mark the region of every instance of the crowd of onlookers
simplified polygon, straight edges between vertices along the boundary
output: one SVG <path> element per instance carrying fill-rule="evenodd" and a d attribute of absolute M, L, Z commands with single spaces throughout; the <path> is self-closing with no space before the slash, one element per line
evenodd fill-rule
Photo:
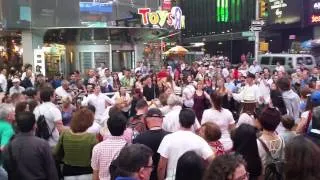
<path fill-rule="evenodd" d="M 102 64 L 98 69 L 89 69 L 86 73 L 74 72 L 65 77 L 58 73 L 53 77 L 46 77 L 41 74 L 35 74 L 31 65 L 27 65 L 20 71 L 13 69 L 1 69 L 0 80 L 0 179 L 12 179 L 85 180 L 89 179 L 98 180 L 165 180 L 258 180 L 262 179 L 311 180 L 320 179 L 319 165 L 320 141 L 320 73 L 317 67 L 312 69 L 300 68 L 290 74 L 279 63 L 275 70 L 260 67 L 255 60 L 251 66 L 245 61 L 234 67 L 227 61 L 223 62 L 199 61 L 189 64 L 182 61 L 175 61 L 157 71 L 139 63 L 135 69 L 125 69 L 121 72 L 113 72 Z"/>

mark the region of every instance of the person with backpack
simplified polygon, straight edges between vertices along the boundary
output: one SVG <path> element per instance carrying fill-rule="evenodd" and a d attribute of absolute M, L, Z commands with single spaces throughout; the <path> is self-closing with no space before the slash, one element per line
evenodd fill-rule
<path fill-rule="evenodd" d="M 282 171 L 284 159 L 284 153 L 285 143 L 283 139 L 280 135 L 276 133 L 276 129 L 280 123 L 281 119 L 281 115 L 280 111 L 275 108 L 267 107 L 261 114 L 258 120 L 262 128 L 261 136 L 257 140 L 258 149 L 259 155 L 261 159 L 262 165 L 262 174 L 266 179 L 279 180 L 283 179 L 282 176 Z"/>
<path fill-rule="evenodd" d="M 145 121 L 145 116 L 148 111 L 148 106 L 147 102 L 143 99 L 140 99 L 136 104 L 136 108 L 135 106 L 136 111 L 136 115 L 133 116 L 129 119 L 128 128 L 130 128 L 132 129 L 133 135 L 132 140 L 140 134 L 146 131 L 147 129 Z"/>
<path fill-rule="evenodd" d="M 40 98 L 42 102 L 42 104 L 38 105 L 33 111 L 35 115 L 37 123 L 36 135 L 39 137 L 44 139 L 48 141 L 50 146 L 53 147 L 58 143 L 59 138 L 59 134 L 63 131 L 64 127 L 63 125 L 61 112 L 55 104 L 53 103 L 55 99 L 54 92 L 53 88 L 48 87 L 46 87 L 40 90 Z"/>
<path fill-rule="evenodd" d="M 5 149 L 3 154 L 4 158 L 4 167 L 8 173 L 9 180 L 18 180 L 22 179 L 27 180 L 35 179 L 58 180 L 58 175 L 56 169 L 54 160 L 52 155 L 52 151 L 47 141 L 40 138 L 34 136 L 35 124 L 36 121 L 35 116 L 32 112 L 21 112 L 17 114 L 15 118 L 19 132 L 13 139 Z"/>

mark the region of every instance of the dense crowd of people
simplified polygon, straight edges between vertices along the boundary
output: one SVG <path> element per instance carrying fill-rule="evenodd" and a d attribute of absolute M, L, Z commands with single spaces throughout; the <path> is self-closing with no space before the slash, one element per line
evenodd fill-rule
<path fill-rule="evenodd" d="M 319 164 L 320 144 L 320 72 L 318 68 L 308 69 L 302 66 L 293 72 L 286 72 L 284 67 L 278 63 L 276 69 L 261 68 L 255 60 L 251 66 L 245 61 L 234 67 L 227 61 L 197 61 L 189 65 L 182 60 L 173 62 L 156 71 L 139 62 L 136 69 L 125 69 L 121 72 L 112 72 L 102 64 L 96 69 L 91 69 L 84 73 L 76 71 L 67 76 L 58 74 L 51 78 L 40 74 L 35 74 L 31 65 L 25 65 L 21 70 L 11 69 L 1 69 L 0 78 L 0 180 L 7 180 L 45 180 L 166 180 L 258 180 L 262 179 L 277 180 L 320 180 Z"/>

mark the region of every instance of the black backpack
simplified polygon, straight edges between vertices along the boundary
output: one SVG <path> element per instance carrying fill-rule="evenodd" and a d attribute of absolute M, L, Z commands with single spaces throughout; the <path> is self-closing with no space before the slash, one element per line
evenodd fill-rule
<path fill-rule="evenodd" d="M 38 118 L 37 122 L 36 135 L 36 136 L 41 138 L 47 140 L 51 137 L 53 132 L 55 128 L 54 127 L 51 131 L 46 121 L 46 119 L 44 115 L 40 115 Z"/>
<path fill-rule="evenodd" d="M 265 171 L 264 175 L 264 179 L 267 180 L 284 180 L 283 173 L 284 162 L 280 155 L 280 158 L 274 158 L 269 150 L 269 149 L 265 143 L 260 139 L 258 139 L 262 145 L 267 154 Z M 281 148 L 280 150 L 282 153 L 283 149 L 283 141 L 281 138 Z"/>

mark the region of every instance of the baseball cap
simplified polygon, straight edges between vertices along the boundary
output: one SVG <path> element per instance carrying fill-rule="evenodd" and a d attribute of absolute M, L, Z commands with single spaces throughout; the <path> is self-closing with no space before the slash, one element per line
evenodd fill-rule
<path fill-rule="evenodd" d="M 161 118 L 165 116 L 162 115 L 162 113 L 159 109 L 155 108 L 150 108 L 152 109 L 149 109 L 146 115 L 146 117 L 157 117 Z"/>
<path fill-rule="evenodd" d="M 320 91 L 316 91 L 312 93 L 310 99 L 311 97 L 311 102 L 316 105 L 320 105 Z"/>

